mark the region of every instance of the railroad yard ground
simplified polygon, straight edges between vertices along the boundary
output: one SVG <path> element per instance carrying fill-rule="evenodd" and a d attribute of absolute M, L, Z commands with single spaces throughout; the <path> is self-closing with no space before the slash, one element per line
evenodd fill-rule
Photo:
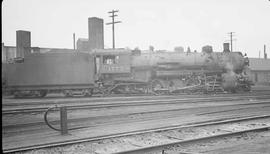
<path fill-rule="evenodd" d="M 120 95 L 102 97 L 98 96 L 94 96 L 89 98 L 82 97 L 66 98 L 60 95 L 53 94 L 41 99 L 34 98 L 22 99 L 15 99 L 9 96 L 2 98 L 2 142 L 3 151 L 7 153 L 74 153 L 93 153 L 97 154 L 106 153 L 198 153 L 216 154 L 231 153 L 237 154 L 256 153 L 270 153 L 270 86 L 255 86 L 250 93 L 226 94 L 206 94 L 202 95 L 194 94 L 169 95 L 153 96 L 149 95 L 135 96 L 118 96 Z M 59 132 L 51 129 L 46 125 L 43 118 L 46 109 L 55 106 L 67 106 L 68 124 L 69 131 L 67 135 L 63 135 Z M 59 128 L 59 110 L 53 110 L 48 115 L 48 119 L 54 127 Z"/>

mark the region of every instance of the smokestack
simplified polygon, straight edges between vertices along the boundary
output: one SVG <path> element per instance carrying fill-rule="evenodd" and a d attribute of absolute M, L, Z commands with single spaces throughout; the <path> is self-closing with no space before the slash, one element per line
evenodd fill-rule
<path fill-rule="evenodd" d="M 90 17 L 92 18 L 88 18 L 88 28 L 89 36 L 88 34 L 89 46 L 90 50 L 95 49 L 104 49 L 104 31 L 103 26 L 104 24 L 103 19 L 95 17 Z"/>
<path fill-rule="evenodd" d="M 264 59 L 267 59 L 266 46 L 265 44 L 264 47 Z"/>
<path fill-rule="evenodd" d="M 230 48 L 229 50 L 230 47 L 230 44 L 228 43 L 223 43 L 223 52 L 230 52 Z"/>
<path fill-rule="evenodd" d="M 16 57 L 22 57 L 22 58 L 28 55 L 29 54 L 31 54 L 31 32 L 27 31 L 18 30 L 17 32 L 16 30 Z"/>

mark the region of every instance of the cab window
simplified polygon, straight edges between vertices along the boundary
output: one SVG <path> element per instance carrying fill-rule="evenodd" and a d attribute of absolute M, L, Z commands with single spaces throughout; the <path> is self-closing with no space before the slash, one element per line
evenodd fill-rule
<path fill-rule="evenodd" d="M 104 55 L 103 58 L 103 64 L 110 65 L 114 64 L 118 64 L 119 62 L 119 56 L 111 55 Z"/>

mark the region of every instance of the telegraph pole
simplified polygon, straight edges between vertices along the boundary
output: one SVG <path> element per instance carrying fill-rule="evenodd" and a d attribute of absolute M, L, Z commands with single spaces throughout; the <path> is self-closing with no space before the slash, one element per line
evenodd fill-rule
<path fill-rule="evenodd" d="M 114 17 L 119 16 L 114 13 L 120 12 L 117 10 L 113 10 L 107 13 L 112 14 L 112 15 L 108 17 L 112 17 L 112 22 L 108 23 L 105 24 L 108 25 L 112 24 L 112 35 L 113 49 L 115 49 L 115 37 L 114 24 L 121 23 L 121 21 L 116 21 L 115 22 Z"/>
<path fill-rule="evenodd" d="M 73 45 L 74 51 L 76 49 L 75 44 L 75 33 L 73 33 Z"/>
<path fill-rule="evenodd" d="M 233 52 L 233 42 L 232 44 L 233 40 L 233 33 L 234 33 L 236 32 L 231 32 L 229 33 L 230 37 L 230 41 L 231 47 L 231 52 Z"/>
<path fill-rule="evenodd" d="M 265 44 L 264 47 L 264 59 L 267 59 L 266 46 Z"/>

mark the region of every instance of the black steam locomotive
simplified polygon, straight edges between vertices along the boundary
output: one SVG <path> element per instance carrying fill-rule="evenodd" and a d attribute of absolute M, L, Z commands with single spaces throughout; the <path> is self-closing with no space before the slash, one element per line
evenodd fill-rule
<path fill-rule="evenodd" d="M 68 96 L 79 94 L 86 96 L 90 96 L 94 93 L 101 93 L 105 94 L 116 93 L 149 93 L 156 94 L 190 92 L 201 92 L 205 93 L 212 92 L 220 92 L 227 91 L 231 92 L 244 91 L 250 91 L 251 83 L 248 78 L 248 68 L 249 62 L 247 57 L 243 56 L 241 52 L 230 52 L 227 48 L 222 52 L 213 52 L 211 46 L 206 46 L 202 48 L 202 52 L 182 52 L 176 51 L 172 52 L 166 51 L 147 51 L 120 49 L 99 49 L 88 52 L 63 52 L 33 53 L 26 57 L 21 61 L 8 64 L 6 70 L 7 84 L 8 90 L 18 97 L 29 95 L 44 97 L 47 93 L 54 92 L 61 92 Z"/>

